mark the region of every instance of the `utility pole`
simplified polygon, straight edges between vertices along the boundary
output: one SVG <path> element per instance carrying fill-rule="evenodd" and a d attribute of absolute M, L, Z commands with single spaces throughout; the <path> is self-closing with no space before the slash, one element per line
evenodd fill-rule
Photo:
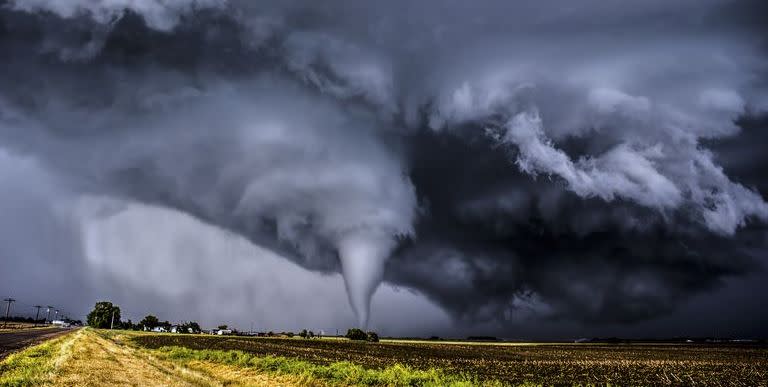
<path fill-rule="evenodd" d="M 59 313 L 59 310 L 57 309 L 56 308 L 55 313 L 54 320 L 56 320 Z"/>
<path fill-rule="evenodd" d="M 110 329 L 113 329 L 114 321 L 114 316 L 115 312 L 113 308 L 111 318 Z"/>
<path fill-rule="evenodd" d="M 36 313 L 35 322 L 34 320 L 34 325 L 37 326 L 39 318 L 40 309 L 43 306 L 39 305 L 32 306 L 37 309 Z"/>
<path fill-rule="evenodd" d="M 9 318 L 10 308 L 11 304 L 17 300 L 14 299 L 9 297 L 3 300 L 5 302 L 7 302 L 4 325 L 7 324 Z"/>
<path fill-rule="evenodd" d="M 47 309 L 46 324 L 49 320 L 50 322 L 50 313 L 53 306 L 47 305 Z"/>

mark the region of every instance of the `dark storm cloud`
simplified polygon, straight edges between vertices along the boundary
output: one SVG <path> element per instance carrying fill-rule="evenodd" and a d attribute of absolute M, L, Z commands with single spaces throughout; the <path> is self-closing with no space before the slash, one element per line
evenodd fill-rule
<path fill-rule="evenodd" d="M 765 253 L 765 230 L 757 226 L 742 230 L 733 237 L 719 236 L 706 231 L 683 215 L 668 220 L 654 211 L 626 201 L 606 203 L 595 198 L 584 200 L 564 191 L 562 186 L 547 179 L 533 181 L 516 170 L 506 167 L 507 152 L 492 146 L 486 138 L 471 140 L 425 132 L 412 141 L 422 149 L 432 150 L 415 156 L 415 167 L 411 176 L 428 214 L 417 222 L 418 241 L 406 246 L 388 264 L 388 280 L 421 289 L 444 305 L 450 305 L 458 316 L 494 318 L 514 315 L 517 306 L 513 296 L 529 297 L 535 293 L 553 307 L 545 312 L 551 317 L 580 318 L 587 320 L 629 321 L 646 319 L 670 311 L 692 294 L 716 288 L 725 277 L 761 269 L 760 259 Z"/>
<path fill-rule="evenodd" d="M 510 2 L 403 2 L 388 4 L 280 2 L 276 4 L 214 0 L 138 1 L 111 0 L 97 1 L 12 0 L 0 3 L 0 148 L 37 160 L 72 195 L 101 195 L 173 208 L 242 235 L 313 270 L 343 272 L 353 308 L 366 321 L 368 300 L 381 279 L 421 291 L 459 319 L 508 321 L 526 309 L 543 318 L 617 322 L 645 320 L 669 313 L 695 295 L 714 290 L 727 278 L 760 270 L 768 245 L 765 229 L 768 213 L 760 171 L 765 169 L 765 116 L 768 106 L 764 26 L 754 15 L 758 2 L 698 1 L 620 3 L 547 1 L 527 5 Z"/>

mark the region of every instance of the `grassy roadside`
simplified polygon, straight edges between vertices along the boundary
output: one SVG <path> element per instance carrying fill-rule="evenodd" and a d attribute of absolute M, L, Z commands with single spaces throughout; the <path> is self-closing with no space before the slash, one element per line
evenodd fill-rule
<path fill-rule="evenodd" d="M 44 385 L 50 382 L 56 369 L 65 361 L 74 342 L 83 331 L 79 331 L 31 347 L 17 353 L 10 355 L 0 363 L 0 386 L 33 386 Z"/>
<path fill-rule="evenodd" d="M 299 383 L 298 379 L 289 375 L 272 375 L 252 370 L 208 362 L 192 361 L 183 363 L 164 359 L 158 351 L 145 349 L 132 345 L 128 339 L 135 334 L 119 331 L 104 331 L 85 328 L 74 333 L 48 341 L 11 355 L 0 363 L 0 387 L 13 386 L 126 386 L 226 386 L 230 385 L 257 386 L 272 386 L 323 385 L 318 383 Z"/>
<path fill-rule="evenodd" d="M 320 383 L 299 383 L 298 379 L 290 375 L 271 375 L 251 369 L 244 369 L 224 364 L 196 361 L 183 362 L 166 360 L 158 351 L 144 349 L 130 344 L 128 338 L 134 335 L 118 331 L 102 331 L 85 328 L 73 333 L 44 342 L 10 355 L 0 362 L 0 387 L 43 386 L 96 386 L 115 385 L 138 386 L 223 386 L 227 385 L 270 386 L 324 385 Z"/>

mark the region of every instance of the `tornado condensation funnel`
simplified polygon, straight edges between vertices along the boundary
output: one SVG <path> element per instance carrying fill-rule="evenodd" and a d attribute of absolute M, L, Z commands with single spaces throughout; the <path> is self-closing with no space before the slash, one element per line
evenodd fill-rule
<path fill-rule="evenodd" d="M 359 233 L 344 238 L 340 241 L 338 246 L 343 275 L 350 304 L 357 317 L 360 328 L 365 329 L 368 323 L 371 299 L 373 294 L 383 278 L 384 265 L 392 249 L 394 242 L 391 237 L 379 235 L 372 233 Z"/>

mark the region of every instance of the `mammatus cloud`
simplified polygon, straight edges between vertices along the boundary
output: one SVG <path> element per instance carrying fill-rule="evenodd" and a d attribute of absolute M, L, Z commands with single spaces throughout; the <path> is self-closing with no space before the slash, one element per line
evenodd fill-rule
<path fill-rule="evenodd" d="M 343 273 L 351 305 L 363 326 L 368 322 L 370 297 L 382 280 L 421 291 L 458 318 L 503 321 L 524 308 L 543 318 L 631 322 L 670 313 L 693 295 L 717 288 L 724 278 L 752 272 L 766 248 L 764 229 L 768 207 L 750 171 L 765 165 L 764 158 L 740 165 L 717 152 L 717 142 L 746 136 L 737 120 L 758 120 L 765 111 L 765 43 L 758 34 L 760 24 L 750 18 L 752 3 L 652 1 L 630 7 L 588 2 L 579 8 L 553 0 L 534 6 L 491 1 L 470 7 L 459 2 L 360 6 L 343 0 L 321 5 L 292 2 L 267 4 L 233 1 L 11 1 L 1 3 L 0 48 L 11 55 L 0 66 L 0 147 L 32 158 L 75 195 L 99 195 L 171 208 L 237 234 L 313 270 Z M 745 152 L 765 147 L 762 141 L 741 145 Z"/>

